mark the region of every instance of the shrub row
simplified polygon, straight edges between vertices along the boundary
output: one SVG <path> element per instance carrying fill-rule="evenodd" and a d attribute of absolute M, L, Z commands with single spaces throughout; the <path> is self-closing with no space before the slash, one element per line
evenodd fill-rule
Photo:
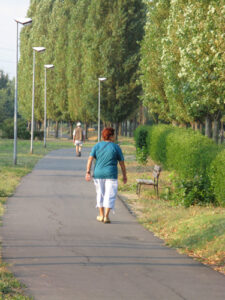
<path fill-rule="evenodd" d="M 10 118 L 5 120 L 4 121 L 1 127 L 2 131 L 2 138 L 6 138 L 11 139 L 14 137 L 14 119 Z M 26 139 L 24 140 L 30 139 L 30 134 L 28 130 L 27 129 L 27 122 L 24 120 L 18 119 L 17 124 L 17 137 L 20 139 Z"/>
<path fill-rule="evenodd" d="M 11 119 L 6 119 L 1 126 L 2 134 L 2 138 L 14 139 L 14 119 L 10 118 Z M 22 119 L 18 119 L 17 126 L 17 136 L 20 140 L 21 139 L 27 140 L 31 138 L 31 135 L 27 127 L 27 121 Z M 34 139 L 39 140 L 43 140 L 44 138 L 44 132 L 42 131 L 34 131 Z"/>
<path fill-rule="evenodd" d="M 147 149 L 147 152 L 154 161 L 161 164 L 166 170 L 174 170 L 179 177 L 180 182 L 180 186 L 189 200 L 188 205 L 198 202 L 214 202 L 214 200 L 221 205 L 225 205 L 225 151 L 223 146 L 218 146 L 211 140 L 197 132 L 190 129 L 179 128 L 168 125 L 155 125 L 153 126 L 142 126 L 138 127 L 135 133 L 136 148 L 140 153 L 140 149 Z M 177 184 L 177 189 L 179 189 L 179 184 Z"/>

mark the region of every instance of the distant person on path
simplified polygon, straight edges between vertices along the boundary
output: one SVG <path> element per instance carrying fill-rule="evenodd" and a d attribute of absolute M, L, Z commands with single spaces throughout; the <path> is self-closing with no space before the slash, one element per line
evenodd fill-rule
<path fill-rule="evenodd" d="M 80 122 L 78 122 L 76 127 L 73 132 L 73 142 L 76 148 L 76 156 L 80 157 L 81 155 L 81 153 L 82 145 L 85 139 L 85 135 Z"/>
<path fill-rule="evenodd" d="M 96 189 L 97 199 L 97 206 L 99 209 L 99 214 L 97 217 L 97 221 L 106 223 L 110 223 L 109 214 L 111 209 L 114 209 L 117 194 L 118 186 L 118 170 L 117 165 L 119 161 L 122 172 L 124 185 L 127 181 L 126 172 L 126 168 L 124 162 L 124 157 L 121 149 L 118 145 L 114 143 L 115 136 L 114 135 L 114 129 L 110 127 L 111 128 L 105 128 L 102 133 L 102 137 L 104 141 L 97 143 L 92 149 L 87 163 L 86 180 L 89 181 L 91 180 L 91 168 L 93 159 L 96 159 L 93 176 Z"/>

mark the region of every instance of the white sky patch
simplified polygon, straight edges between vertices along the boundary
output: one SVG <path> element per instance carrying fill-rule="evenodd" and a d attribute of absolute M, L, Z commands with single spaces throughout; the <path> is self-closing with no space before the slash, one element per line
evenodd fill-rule
<path fill-rule="evenodd" d="M 15 76 L 16 64 L 15 66 L 16 56 L 16 22 L 13 20 L 18 17 L 25 17 L 30 4 L 30 0 L 0 0 L 0 69 L 4 71 L 11 79 Z M 21 29 L 22 25 L 19 25 L 19 29 Z"/>

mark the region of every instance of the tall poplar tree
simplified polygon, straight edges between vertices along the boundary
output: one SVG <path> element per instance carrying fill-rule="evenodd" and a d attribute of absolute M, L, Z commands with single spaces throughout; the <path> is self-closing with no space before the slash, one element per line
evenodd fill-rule
<path fill-rule="evenodd" d="M 85 105 L 85 99 L 82 87 L 83 85 L 84 79 L 82 75 L 83 61 L 85 57 L 83 50 L 83 39 L 85 31 L 85 25 L 88 15 L 88 7 L 92 0 L 78 0 L 75 5 L 71 8 L 71 18 L 68 27 L 68 49 L 67 70 L 68 92 L 68 107 L 70 115 L 71 120 L 75 121 L 79 120 L 86 123 L 91 119 L 91 114 L 89 110 L 88 106 Z"/>
<path fill-rule="evenodd" d="M 95 0 L 90 3 L 88 19 L 86 23 L 86 33 L 84 39 L 85 57 L 84 62 L 83 75 L 85 79 L 84 84 L 84 90 L 89 92 L 87 101 L 97 117 L 97 103 L 98 77 L 107 77 L 107 81 L 102 84 L 101 95 L 101 112 L 103 120 L 117 124 L 128 117 L 138 105 L 138 97 L 140 93 L 140 87 L 137 82 L 138 76 L 137 70 L 140 58 L 139 47 L 139 42 L 142 38 L 145 15 L 144 7 L 142 1 L 138 0 L 123 0 L 111 1 Z"/>
<path fill-rule="evenodd" d="M 167 32 L 167 21 L 169 16 L 170 6 L 170 0 L 158 0 L 154 1 L 145 1 L 147 10 L 147 18 L 145 28 L 145 34 L 143 39 L 141 43 L 141 58 L 140 65 L 141 81 L 143 90 L 143 94 L 142 99 L 144 104 L 153 115 L 155 114 L 159 116 L 159 118 L 168 121 L 173 119 L 173 115 L 171 114 L 167 97 L 165 92 L 164 75 L 162 66 L 163 40 L 166 36 Z"/>
<path fill-rule="evenodd" d="M 186 5 L 184 15 L 185 20 L 177 33 L 179 41 L 181 57 L 180 62 L 180 71 L 179 76 L 181 81 L 187 81 L 183 89 L 184 99 L 188 106 L 188 111 L 191 116 L 195 118 L 200 116 L 201 119 L 206 121 L 206 135 L 210 136 L 209 123 L 210 119 L 214 121 L 213 132 L 213 138 L 217 142 L 218 134 L 218 122 L 225 113 L 225 77 L 224 73 L 225 65 L 225 41 L 224 37 L 225 21 L 225 0 L 218 1 L 214 0 L 203 1 L 197 1 L 191 0 Z"/>

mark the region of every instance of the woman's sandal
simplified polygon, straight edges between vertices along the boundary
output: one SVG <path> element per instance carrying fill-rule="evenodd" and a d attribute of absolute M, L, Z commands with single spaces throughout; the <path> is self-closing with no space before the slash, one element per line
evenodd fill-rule
<path fill-rule="evenodd" d="M 104 217 L 104 223 L 106 224 L 107 223 L 111 223 L 110 219 L 108 217 Z"/>
<path fill-rule="evenodd" d="M 102 222 L 104 221 L 104 217 L 102 216 L 97 216 L 97 221 Z"/>

